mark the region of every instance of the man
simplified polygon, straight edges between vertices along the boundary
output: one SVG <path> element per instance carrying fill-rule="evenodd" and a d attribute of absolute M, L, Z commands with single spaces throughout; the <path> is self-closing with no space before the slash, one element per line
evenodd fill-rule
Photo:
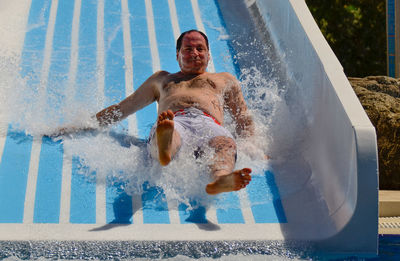
<path fill-rule="evenodd" d="M 208 146 L 216 151 L 209 169 L 214 180 L 205 187 L 207 194 L 217 194 L 222 192 L 237 191 L 247 186 L 251 179 L 251 169 L 247 168 L 234 171 L 236 152 L 236 145 L 232 135 L 223 127 L 224 115 L 224 109 L 228 110 L 236 122 L 236 134 L 244 138 L 252 136 L 254 132 L 254 125 L 246 106 L 240 86 L 235 77 L 228 73 L 208 73 L 206 70 L 210 57 L 208 40 L 205 34 L 194 29 L 183 33 L 177 41 L 176 56 L 181 70 L 175 74 L 164 71 L 158 71 L 150 77 L 131 95 L 122 101 L 95 114 L 100 126 L 106 126 L 123 119 L 157 100 L 159 113 L 157 121 L 151 132 L 149 140 L 149 148 L 153 157 L 157 159 L 162 166 L 167 166 L 181 148 L 190 144 L 197 146 L 201 149 Z"/>

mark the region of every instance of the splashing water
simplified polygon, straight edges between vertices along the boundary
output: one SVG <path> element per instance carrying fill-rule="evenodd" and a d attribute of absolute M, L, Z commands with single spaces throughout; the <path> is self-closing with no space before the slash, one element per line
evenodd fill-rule
<path fill-rule="evenodd" d="M 208 153 L 206 158 L 202 157 L 201 162 L 195 159 L 192 152 L 184 152 L 166 167 L 161 168 L 159 164 L 149 159 L 146 147 L 143 142 L 137 143 L 138 139 L 130 135 L 125 131 L 119 131 L 114 128 L 107 130 L 71 135 L 62 139 L 64 153 L 67 159 L 78 158 L 82 169 L 81 174 L 90 175 L 95 171 L 99 180 L 122 180 L 125 185 L 125 191 L 130 194 L 142 193 L 143 188 L 142 184 L 147 182 L 151 185 L 162 188 L 168 199 L 189 204 L 194 198 L 206 205 L 213 201 L 213 197 L 207 196 L 204 190 L 206 184 L 210 182 L 207 166 L 212 157 L 212 153 Z M 23 131 L 32 136 L 40 136 L 44 134 L 53 133 L 62 126 L 89 127 L 97 126 L 93 115 L 102 108 L 104 98 L 91 92 L 86 93 L 80 93 L 81 97 L 76 99 L 76 90 L 80 90 L 82 86 L 77 85 L 67 86 L 68 81 L 58 88 L 52 88 L 52 92 L 46 91 L 46 86 L 54 84 L 61 85 L 56 82 L 41 82 L 39 73 L 32 72 L 22 77 L 18 57 L 4 57 L 0 57 L 0 74 L 1 94 L 0 101 L 2 105 L 0 116 L 3 128 L 6 123 L 11 123 L 15 129 Z M 288 112 L 284 99 L 282 89 L 273 73 L 267 77 L 255 66 L 242 69 L 240 80 L 244 94 L 256 125 L 256 134 L 253 141 L 237 139 L 238 159 L 235 168 L 251 167 L 254 175 L 263 173 L 270 167 L 264 156 L 275 157 L 273 133 L 278 133 L 274 131 L 277 121 L 282 127 L 282 120 L 277 120 L 277 116 Z M 102 75 L 89 74 L 83 84 L 96 90 L 96 78 Z M 233 124 L 228 124 L 227 129 L 234 130 Z M 7 129 L 2 129 L 2 135 L 5 135 Z M 293 134 L 284 135 L 286 139 Z M 282 150 L 282 142 L 279 149 Z"/>

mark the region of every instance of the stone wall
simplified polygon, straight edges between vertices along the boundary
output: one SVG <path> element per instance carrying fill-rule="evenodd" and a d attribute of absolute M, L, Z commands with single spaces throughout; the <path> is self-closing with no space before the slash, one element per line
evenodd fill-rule
<path fill-rule="evenodd" d="M 378 151 L 379 159 L 379 188 L 385 190 L 400 190 L 400 79 L 397 79 L 384 76 L 370 76 L 363 78 L 355 78 L 349 77 L 349 80 L 354 90 L 376 130 L 377 134 Z"/>

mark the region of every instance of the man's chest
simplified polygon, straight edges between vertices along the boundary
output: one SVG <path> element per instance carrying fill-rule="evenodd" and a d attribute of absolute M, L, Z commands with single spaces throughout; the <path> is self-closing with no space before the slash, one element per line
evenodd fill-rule
<path fill-rule="evenodd" d="M 167 83 L 163 85 L 162 90 L 163 93 L 169 95 L 176 94 L 184 92 L 185 93 L 190 93 L 203 92 L 212 93 L 217 95 L 222 93 L 223 89 L 223 84 L 219 81 L 215 79 L 208 77 L 196 77 L 192 79 L 170 79 Z"/>

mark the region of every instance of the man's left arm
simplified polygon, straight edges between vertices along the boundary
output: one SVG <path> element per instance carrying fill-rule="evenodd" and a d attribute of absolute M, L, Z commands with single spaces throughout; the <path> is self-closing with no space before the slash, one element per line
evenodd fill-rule
<path fill-rule="evenodd" d="M 255 133 L 255 125 L 251 115 L 248 109 L 244 98 L 242 93 L 240 84 L 236 78 L 229 74 L 231 84 L 229 84 L 228 88 L 225 93 L 225 105 L 227 106 L 236 122 L 236 132 L 239 138 L 245 138 L 241 142 L 240 148 L 244 153 L 248 155 L 253 159 L 267 160 L 271 158 L 267 155 L 266 155 L 262 148 L 259 147 Z"/>
<path fill-rule="evenodd" d="M 227 78 L 227 84 L 224 97 L 226 107 L 227 107 L 236 123 L 236 132 L 239 137 L 246 138 L 254 136 L 254 123 L 246 104 L 241 88 L 239 81 L 232 75 L 228 73 L 225 73 Z"/>

